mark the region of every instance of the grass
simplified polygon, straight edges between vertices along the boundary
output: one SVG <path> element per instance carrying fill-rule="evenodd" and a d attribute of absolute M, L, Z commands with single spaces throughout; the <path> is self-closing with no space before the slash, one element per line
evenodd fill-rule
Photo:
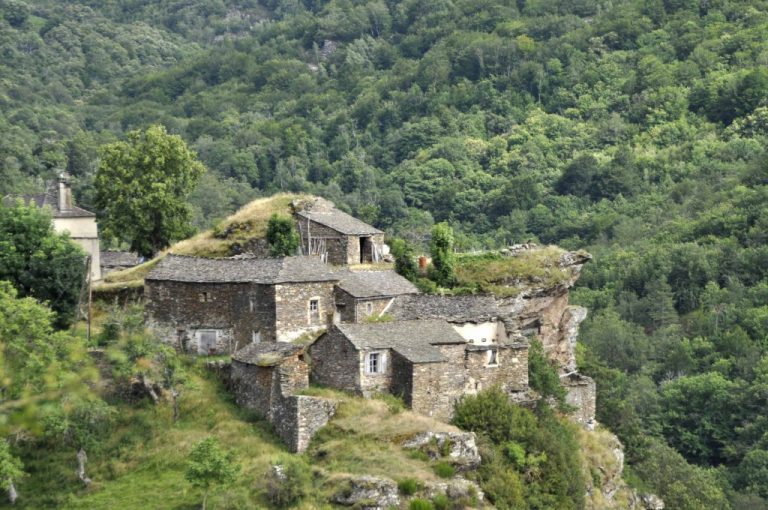
<path fill-rule="evenodd" d="M 106 275 L 102 282 L 94 286 L 94 291 L 98 293 L 139 287 L 143 285 L 143 280 L 156 264 L 169 253 L 183 255 L 215 258 L 230 256 L 233 243 L 242 243 L 252 239 L 265 237 L 269 219 L 273 213 L 291 215 L 290 205 L 294 200 L 305 198 L 305 195 L 282 193 L 270 197 L 257 199 L 247 204 L 214 228 L 200 233 L 188 239 L 180 241 L 160 253 L 153 259 L 135 267 L 113 272 Z"/>
<path fill-rule="evenodd" d="M 572 276 L 570 270 L 559 268 L 559 260 L 565 251 L 553 245 L 532 250 L 527 250 L 508 257 L 498 253 L 488 253 L 477 255 L 457 255 L 455 269 L 459 288 L 468 291 L 490 292 L 501 297 L 515 296 L 526 288 L 533 286 L 551 287 L 564 282 Z"/>
<path fill-rule="evenodd" d="M 391 478 L 401 476 L 423 483 L 438 480 L 429 461 L 414 457 L 400 446 L 403 440 L 425 430 L 456 431 L 454 427 L 405 410 L 393 410 L 390 402 L 376 399 L 368 400 L 326 388 L 312 387 L 301 393 L 334 398 L 340 402 L 338 413 L 313 442 L 306 455 L 291 455 L 266 421 L 235 406 L 230 395 L 211 373 L 190 358 L 186 363 L 189 379 L 180 396 L 180 420 L 173 424 L 170 402 L 163 402 L 155 406 L 146 401 L 131 405 L 117 401 L 118 422 L 97 450 L 89 451 L 88 474 L 95 482 L 85 490 L 74 477 L 75 449 L 58 447 L 30 449 L 25 456 L 25 466 L 30 475 L 17 483 L 21 497 L 16 507 L 27 509 L 42 508 L 126 510 L 145 508 L 198 509 L 202 494 L 184 479 L 187 456 L 194 444 L 209 436 L 216 436 L 223 447 L 234 452 L 236 462 L 242 466 L 242 474 L 235 484 L 226 488 L 214 488 L 209 497 L 209 508 L 271 508 L 267 487 L 271 465 L 287 456 L 312 468 L 313 474 L 307 497 L 294 509 L 322 508 L 347 476 L 366 474 Z"/>

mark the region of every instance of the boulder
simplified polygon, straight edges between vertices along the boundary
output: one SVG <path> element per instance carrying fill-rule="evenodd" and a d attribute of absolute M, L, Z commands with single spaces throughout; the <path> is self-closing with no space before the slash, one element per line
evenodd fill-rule
<path fill-rule="evenodd" d="M 481 459 L 476 442 L 476 435 L 472 432 L 436 432 L 429 431 L 418 434 L 401 445 L 407 449 L 418 449 L 424 451 L 433 459 L 446 458 L 459 468 L 465 470 L 477 468 L 481 462 Z"/>
<path fill-rule="evenodd" d="M 456 500 L 464 498 L 475 499 L 479 502 L 484 501 L 484 494 L 480 487 L 476 483 L 460 477 L 457 477 L 449 481 L 443 482 L 426 482 L 424 491 L 430 499 L 437 495 L 443 494 L 452 500 Z"/>
<path fill-rule="evenodd" d="M 332 501 L 337 504 L 347 506 L 355 506 L 356 509 L 367 510 L 383 510 L 393 507 L 399 506 L 400 501 L 397 484 L 392 480 L 385 478 L 370 476 L 360 476 L 358 477 L 351 477 L 344 481 L 344 487 L 332 497 Z"/>

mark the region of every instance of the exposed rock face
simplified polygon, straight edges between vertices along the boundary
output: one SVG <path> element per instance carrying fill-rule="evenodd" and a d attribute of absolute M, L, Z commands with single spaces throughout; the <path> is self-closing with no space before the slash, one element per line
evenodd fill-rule
<path fill-rule="evenodd" d="M 400 503 L 400 498 L 398 492 L 397 484 L 391 479 L 369 476 L 351 477 L 345 481 L 345 487 L 332 497 L 332 502 L 346 506 L 353 506 L 357 509 L 366 510 L 385 510 L 391 507 L 397 507 Z"/>
<path fill-rule="evenodd" d="M 404 443 L 403 447 L 407 449 L 419 449 L 425 452 L 433 459 L 446 457 L 453 463 L 463 469 L 474 469 L 481 464 L 481 458 L 476 443 L 476 435 L 472 432 L 457 433 L 449 432 L 434 432 L 428 431 L 419 434 Z"/>
<path fill-rule="evenodd" d="M 444 494 L 452 500 L 465 499 L 463 498 L 476 499 L 478 503 L 483 501 L 485 495 L 479 486 L 474 482 L 458 477 L 449 481 L 443 482 L 426 483 L 425 488 L 426 495 L 431 498 L 440 494 Z"/>

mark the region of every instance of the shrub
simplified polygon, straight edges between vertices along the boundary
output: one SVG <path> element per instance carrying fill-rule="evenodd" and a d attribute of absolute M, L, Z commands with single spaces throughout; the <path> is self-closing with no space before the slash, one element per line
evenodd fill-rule
<path fill-rule="evenodd" d="M 428 500 L 417 498 L 411 501 L 409 505 L 409 510 L 434 510 L 433 504 Z"/>
<path fill-rule="evenodd" d="M 419 483 L 415 479 L 409 478 L 398 481 L 398 489 L 401 494 L 408 496 L 415 494 L 419 489 Z"/>
<path fill-rule="evenodd" d="M 444 494 L 437 494 L 432 499 L 432 503 L 435 510 L 448 510 L 450 507 L 450 499 Z"/>
<path fill-rule="evenodd" d="M 454 476 L 455 472 L 455 468 L 451 464 L 447 462 L 442 461 L 437 463 L 432 467 L 436 475 L 442 478 L 450 478 Z"/>
<path fill-rule="evenodd" d="M 311 488 L 312 478 L 310 468 L 306 463 L 298 459 L 291 457 L 285 457 L 277 462 L 273 467 L 268 478 L 268 494 L 270 502 L 276 507 L 281 508 L 285 508 L 294 505 L 303 499 L 309 492 Z"/>

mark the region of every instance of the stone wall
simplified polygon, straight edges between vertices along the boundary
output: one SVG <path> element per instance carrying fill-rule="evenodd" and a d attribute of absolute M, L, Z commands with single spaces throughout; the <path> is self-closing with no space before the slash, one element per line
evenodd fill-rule
<path fill-rule="evenodd" d="M 312 438 L 335 414 L 337 403 L 331 399 L 307 396 L 295 395 L 282 399 L 279 406 L 275 406 L 272 422 L 276 432 L 287 445 L 292 452 L 302 452 L 306 450 Z"/>
<path fill-rule="evenodd" d="M 514 346 L 498 345 L 490 346 L 497 350 L 497 362 L 495 366 L 488 366 L 488 349 L 470 346 L 466 352 L 464 365 L 466 369 L 467 380 L 465 386 L 465 392 L 471 393 L 494 386 L 500 386 L 505 392 L 525 390 L 528 385 L 528 346 L 524 344 Z"/>
<path fill-rule="evenodd" d="M 198 352 L 196 332 L 200 330 L 215 330 L 219 332 L 219 341 L 217 347 L 222 352 L 232 352 L 237 346 L 237 335 L 234 329 L 235 317 L 239 310 L 236 304 L 247 296 L 248 284 L 223 284 L 158 281 L 148 280 L 145 285 L 145 312 L 147 324 L 159 333 L 163 341 L 190 352 Z"/>
<path fill-rule="evenodd" d="M 575 421 L 588 428 L 594 428 L 596 408 L 596 385 L 593 379 L 584 375 L 573 373 L 561 378 L 563 384 L 567 391 L 566 398 L 566 403 L 575 407 L 576 411 L 569 416 Z"/>
<path fill-rule="evenodd" d="M 160 281 L 148 280 L 145 285 L 146 313 L 147 324 L 158 332 L 163 340 L 189 352 L 198 353 L 196 332 L 200 330 L 219 330 L 217 351 L 230 353 L 252 341 L 254 332 L 261 332 L 261 341 L 275 341 L 275 305 L 273 286 L 244 283 L 207 283 Z"/>
<path fill-rule="evenodd" d="M 312 360 L 311 378 L 315 383 L 351 392 L 359 392 L 360 382 L 360 366 L 359 355 L 355 348 L 347 338 L 336 329 L 332 328 L 313 343 L 310 349 L 310 356 Z"/>
<path fill-rule="evenodd" d="M 363 323 L 368 316 L 379 316 L 386 310 L 393 298 L 355 298 L 345 291 L 337 287 L 335 290 L 335 301 L 339 315 L 339 318 L 342 323 Z M 367 311 L 370 303 L 371 312 Z"/>
<path fill-rule="evenodd" d="M 327 254 L 327 262 L 334 265 L 344 265 L 348 264 L 348 243 L 348 237 L 326 226 L 304 218 L 297 217 L 297 229 L 300 234 L 302 247 L 307 248 L 307 232 L 309 228 L 309 236 L 313 239 L 323 239 L 325 243 L 325 250 Z"/>
<path fill-rule="evenodd" d="M 332 323 L 335 309 L 333 292 L 334 282 L 301 283 L 294 283 L 275 285 L 276 341 L 291 341 L 307 332 L 329 327 Z M 314 317 L 310 312 L 309 304 L 311 299 L 319 299 L 319 313 Z"/>

